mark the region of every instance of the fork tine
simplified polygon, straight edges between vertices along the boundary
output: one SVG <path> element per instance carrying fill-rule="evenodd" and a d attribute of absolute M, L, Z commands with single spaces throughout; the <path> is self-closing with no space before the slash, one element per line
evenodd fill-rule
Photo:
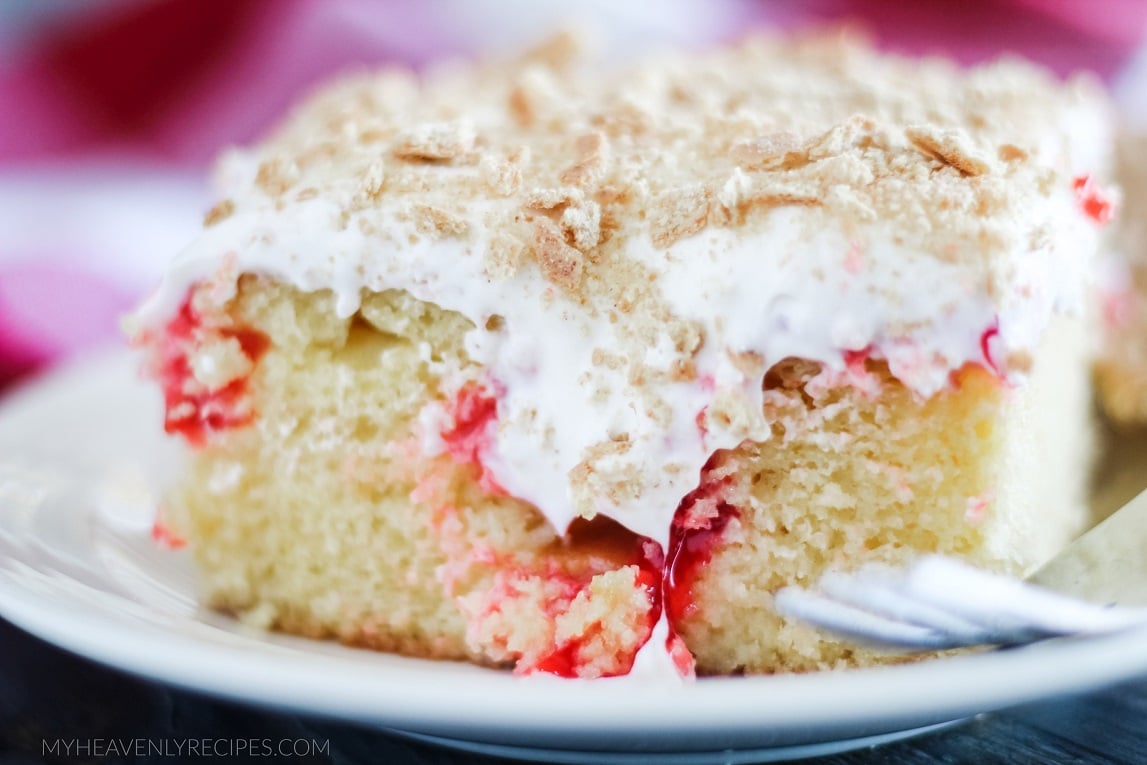
<path fill-rule="evenodd" d="M 979 645 L 1017 645 L 1059 635 L 1100 633 L 1147 624 L 1147 608 L 1107 608 L 1053 593 L 1005 576 L 990 573 L 956 560 L 939 556 L 923 556 L 905 570 L 871 564 L 853 573 L 831 572 L 823 576 L 817 593 L 793 585 L 776 592 L 773 605 L 777 611 L 866 644 L 908 651 L 928 651 Z"/>
<path fill-rule="evenodd" d="M 827 573 L 820 581 L 820 590 L 830 598 L 892 620 L 908 623 L 948 634 L 952 642 L 968 645 L 995 642 L 991 633 L 981 625 L 958 616 L 949 611 L 906 594 L 903 572 L 896 572 L 885 567 L 875 568 L 866 567 L 852 575 L 836 572 Z"/>
<path fill-rule="evenodd" d="M 865 644 L 914 652 L 941 650 L 965 646 L 969 643 L 953 641 L 951 635 L 929 628 L 886 618 L 848 604 L 842 603 L 795 586 L 790 586 L 777 591 L 774 596 L 774 607 L 781 614 L 801 620 Z"/>

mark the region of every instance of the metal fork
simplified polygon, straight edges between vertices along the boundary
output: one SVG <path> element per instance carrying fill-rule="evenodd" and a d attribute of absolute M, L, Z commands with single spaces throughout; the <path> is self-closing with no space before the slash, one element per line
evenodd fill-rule
<path fill-rule="evenodd" d="M 1024 581 L 975 568 L 956 559 L 933 555 L 922 557 L 906 568 L 869 565 L 851 573 L 832 572 L 823 576 L 816 591 L 793 586 L 777 591 L 774 603 L 775 610 L 864 644 L 902 651 L 930 651 L 975 646 L 1021 645 L 1052 637 L 1107 633 L 1147 625 L 1147 511 L 1147 490 L 1077 540 Z"/>

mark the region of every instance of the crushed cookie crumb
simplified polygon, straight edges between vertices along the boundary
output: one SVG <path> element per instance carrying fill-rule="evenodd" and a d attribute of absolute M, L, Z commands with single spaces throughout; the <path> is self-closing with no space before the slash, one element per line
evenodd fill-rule
<path fill-rule="evenodd" d="M 492 235 L 487 247 L 484 259 L 483 268 L 484 272 L 488 277 L 498 279 L 508 279 L 516 273 L 526 255 L 526 244 L 509 232 L 499 231 Z"/>
<path fill-rule="evenodd" d="M 991 166 L 988 159 L 982 154 L 974 149 L 966 134 L 954 129 L 942 129 L 931 126 L 911 126 L 905 129 L 905 133 L 911 143 L 927 155 L 954 168 L 966 176 L 979 176 L 991 172 Z"/>
<path fill-rule="evenodd" d="M 1032 370 L 1034 363 L 1034 359 L 1031 353 L 1027 351 L 1010 351 L 1005 358 L 1005 365 L 1009 372 L 1017 372 L 1023 374 L 1027 374 Z"/>
<path fill-rule="evenodd" d="M 609 110 L 593 115 L 590 120 L 591 124 L 599 128 L 608 136 L 612 138 L 633 137 L 646 135 L 653 130 L 654 118 L 649 112 L 632 103 L 622 103 Z"/>
<path fill-rule="evenodd" d="M 573 29 L 564 29 L 555 33 L 524 53 L 521 58 L 522 63 L 533 64 L 538 64 L 554 70 L 561 70 L 577 60 L 583 53 L 586 47 L 585 35 Z"/>
<path fill-rule="evenodd" d="M 275 158 L 267 160 L 260 164 L 256 177 L 256 185 L 268 195 L 273 197 L 282 195 L 298 181 L 300 172 L 298 165 L 292 160 L 281 158 Z"/>
<path fill-rule="evenodd" d="M 585 201 L 580 204 L 568 206 L 562 212 L 559 223 L 563 233 L 571 244 L 578 249 L 583 251 L 591 249 L 599 243 L 601 234 L 601 213 L 600 206 L 594 201 Z"/>
<path fill-rule="evenodd" d="M 467 221 L 438 207 L 422 204 L 415 204 L 410 207 L 412 217 L 416 228 L 420 233 L 436 238 L 463 237 L 469 233 L 469 225 Z"/>
<path fill-rule="evenodd" d="M 536 188 L 527 193 L 523 205 L 526 209 L 539 210 L 556 210 L 564 208 L 570 205 L 580 204 L 584 198 L 584 194 L 580 189 L 566 186 L 554 188 Z"/>
<path fill-rule="evenodd" d="M 765 375 L 765 361 L 763 356 L 756 352 L 750 351 L 736 351 L 728 350 L 727 355 L 733 365 L 748 380 L 759 380 Z"/>
<path fill-rule="evenodd" d="M 678 318 L 670 315 L 664 318 L 662 331 L 666 333 L 673 343 L 675 352 L 684 356 L 693 356 L 701 347 L 704 340 L 704 327 L 697 321 Z"/>
<path fill-rule="evenodd" d="M 574 291 L 580 286 L 584 270 L 584 255 L 578 250 L 566 243 L 564 236 L 555 224 L 547 218 L 539 217 L 534 220 L 534 237 L 532 253 L 542 272 L 547 280 L 567 291 Z"/>
<path fill-rule="evenodd" d="M 678 359 L 673 362 L 670 369 L 670 379 L 679 382 L 691 382 L 697 379 L 698 375 L 695 360 L 691 359 Z"/>
<path fill-rule="evenodd" d="M 655 197 L 650 214 L 650 226 L 653 243 L 657 248 L 666 248 L 681 239 L 699 233 L 708 223 L 712 195 L 708 189 L 700 185 L 686 187 L 668 190 Z"/>
<path fill-rule="evenodd" d="M 585 135 L 579 136 L 575 139 L 575 148 L 578 154 L 578 162 L 562 172 L 560 179 L 564 185 L 584 188 L 598 183 L 606 172 L 609 154 L 609 144 L 604 132 L 595 131 Z"/>
<path fill-rule="evenodd" d="M 400 135 L 392 150 L 393 155 L 400 159 L 410 161 L 446 161 L 456 159 L 473 149 L 475 140 L 475 132 L 473 126 L 465 119 L 447 122 L 426 123 Z"/>
<path fill-rule="evenodd" d="M 376 160 L 369 165 L 362 176 L 358 190 L 358 193 L 369 199 L 374 200 L 378 198 L 383 190 L 386 178 L 385 167 L 381 160 Z"/>
<path fill-rule="evenodd" d="M 480 160 L 479 168 L 487 188 L 495 196 L 508 197 L 514 194 L 520 187 L 522 183 L 522 170 L 518 163 L 488 155 Z"/>
<path fill-rule="evenodd" d="M 731 146 L 730 154 L 739 167 L 748 170 L 769 170 L 792 169 L 808 163 L 808 155 L 803 150 L 803 144 L 795 134 L 781 131 L 762 135 L 752 139 L 738 141 Z"/>
<path fill-rule="evenodd" d="M 554 112 L 569 100 L 562 93 L 561 86 L 552 70 L 537 64 L 528 64 L 519 72 L 514 84 L 510 91 L 507 105 L 510 116 L 519 127 L 529 129 L 543 127 L 543 116 L 554 116 Z"/>
<path fill-rule="evenodd" d="M 1029 153 L 1023 149 L 1013 144 L 1001 144 L 998 149 L 998 157 L 1001 161 L 1008 162 L 1019 162 L 1026 161 L 1029 157 Z"/>
<path fill-rule="evenodd" d="M 610 370 L 616 371 L 620 369 L 625 365 L 626 361 L 623 355 L 616 353 L 612 353 L 604 348 L 596 348 L 592 350 L 591 361 L 596 366 L 602 366 Z"/>
<path fill-rule="evenodd" d="M 531 128 L 536 120 L 536 110 L 527 89 L 523 84 L 519 83 L 512 88 L 509 94 L 507 103 L 509 112 L 517 125 L 522 128 Z"/>
<path fill-rule="evenodd" d="M 203 221 L 204 227 L 209 227 L 231 216 L 235 210 L 235 203 L 230 199 L 224 199 L 213 206 L 206 214 Z"/>
<path fill-rule="evenodd" d="M 809 162 L 815 162 L 833 157 L 844 156 L 858 149 L 862 150 L 881 146 L 880 138 L 875 122 L 871 119 L 860 116 L 853 116 L 847 120 L 830 128 L 813 140 L 803 150 Z"/>
<path fill-rule="evenodd" d="M 753 186 L 751 178 L 738 167 L 733 170 L 731 175 L 718 192 L 716 196 L 717 201 L 731 223 L 731 213 L 741 207 L 750 197 Z"/>

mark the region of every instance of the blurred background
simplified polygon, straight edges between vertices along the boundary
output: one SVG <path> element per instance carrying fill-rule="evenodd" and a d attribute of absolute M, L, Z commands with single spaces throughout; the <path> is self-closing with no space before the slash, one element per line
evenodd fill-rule
<path fill-rule="evenodd" d="M 1128 120 L 1147 125 L 1147 0 L 810 0 L 582 0 L 577 3 L 509 0 L 0 0 L 0 387 L 72 354 L 119 342 L 118 317 L 155 284 L 166 262 L 194 235 L 211 198 L 206 182 L 211 158 L 226 145 L 254 141 L 307 89 L 339 70 L 386 63 L 416 67 L 442 57 L 511 51 L 572 20 L 595 31 L 602 57 L 615 60 L 667 45 L 706 46 L 764 27 L 790 28 L 851 18 L 867 26 L 882 46 L 911 54 L 940 53 L 968 63 L 1015 51 L 1062 73 L 1091 69 L 1113 87 Z"/>

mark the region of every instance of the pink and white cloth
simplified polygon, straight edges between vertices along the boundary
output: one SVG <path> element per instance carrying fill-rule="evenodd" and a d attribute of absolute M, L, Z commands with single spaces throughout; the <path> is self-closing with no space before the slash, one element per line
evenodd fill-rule
<path fill-rule="evenodd" d="M 0 5 L 0 386 L 19 375 L 98 345 L 118 342 L 117 320 L 158 278 L 166 261 L 193 235 L 209 199 L 204 183 L 208 160 L 226 144 L 248 142 L 273 123 L 302 92 L 339 70 L 386 62 L 420 66 L 440 57 L 511 50 L 572 19 L 599 33 L 602 54 L 619 59 L 652 45 L 706 45 L 761 26 L 789 27 L 854 18 L 871 28 L 882 46 L 911 53 L 939 52 L 968 63 L 1015 50 L 1062 73 L 1084 67 L 1117 84 L 1131 110 L 1147 122 L 1147 53 L 1134 58 L 1147 26 L 1147 0 L 933 0 L 927 3 L 889 3 L 882 0 L 667 0 L 621 3 L 614 0 L 583 0 L 575 5 L 516 0 L 254 0 L 213 4 L 189 0 L 21 0 Z"/>

